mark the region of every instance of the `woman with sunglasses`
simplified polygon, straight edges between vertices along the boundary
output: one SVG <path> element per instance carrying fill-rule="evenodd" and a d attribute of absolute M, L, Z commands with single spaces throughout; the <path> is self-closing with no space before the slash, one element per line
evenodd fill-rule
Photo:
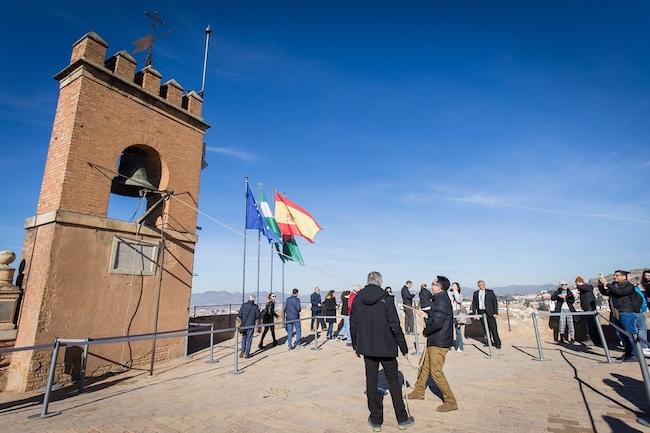
<path fill-rule="evenodd" d="M 273 292 L 268 295 L 268 301 L 265 308 L 262 313 L 262 324 L 270 324 L 274 323 L 274 319 L 279 317 L 275 312 L 275 304 L 276 296 Z M 273 341 L 272 343 L 273 347 L 279 345 L 276 339 L 274 325 L 268 325 L 264 326 L 264 330 L 262 334 L 258 348 L 261 349 L 264 347 L 263 341 L 268 331 L 270 330 Z"/>

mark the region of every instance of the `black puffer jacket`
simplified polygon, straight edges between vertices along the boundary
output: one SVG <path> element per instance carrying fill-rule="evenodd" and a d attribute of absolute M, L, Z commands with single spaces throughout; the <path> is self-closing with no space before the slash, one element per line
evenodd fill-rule
<path fill-rule="evenodd" d="M 423 332 L 424 336 L 427 337 L 427 347 L 435 347 L 448 348 L 453 345 L 452 330 L 453 332 L 453 311 L 451 301 L 447 293 L 444 291 L 432 296 L 431 309 L 428 314 L 428 318 L 425 323 L 425 328 Z"/>
<path fill-rule="evenodd" d="M 326 297 L 323 303 L 323 308 L 322 312 L 324 316 L 332 316 L 335 318 L 327 318 L 325 322 L 332 323 L 336 322 L 337 306 L 335 297 Z"/>
<path fill-rule="evenodd" d="M 403 355 L 409 351 L 399 320 L 398 314 L 393 301 L 388 297 L 386 292 L 381 287 L 373 285 L 366 285 L 355 297 L 352 308 L 353 314 L 350 321 L 353 347 L 357 354 L 366 356 L 395 358 L 398 354 L 398 347 Z"/>
<path fill-rule="evenodd" d="M 596 311 L 596 302 L 595 297 L 593 291 L 593 286 L 589 284 L 585 283 L 581 285 L 576 285 L 579 291 L 580 297 L 580 305 L 583 311 Z"/>
<path fill-rule="evenodd" d="M 613 282 L 603 286 L 600 282 L 598 286 L 600 292 L 605 296 L 609 296 L 614 308 L 620 312 L 639 312 L 638 303 L 634 301 L 636 296 L 640 296 L 636 292 L 633 284 L 626 280 L 623 283 Z"/>
<path fill-rule="evenodd" d="M 566 299 L 559 298 L 563 289 L 560 287 L 555 291 L 551 297 L 551 300 L 555 301 L 555 307 L 554 312 L 556 313 L 561 312 L 562 306 L 564 302 L 567 302 L 570 312 L 576 312 L 574 305 L 575 301 L 575 297 L 570 289 L 566 289 L 567 293 Z"/>
<path fill-rule="evenodd" d="M 348 316 L 349 314 L 348 303 L 350 292 L 351 291 L 347 290 L 342 293 L 341 298 L 341 315 L 344 316 Z"/>

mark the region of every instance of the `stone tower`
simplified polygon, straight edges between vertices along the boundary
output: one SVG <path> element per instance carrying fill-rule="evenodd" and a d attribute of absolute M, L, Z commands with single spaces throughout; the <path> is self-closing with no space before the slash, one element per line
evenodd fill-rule
<path fill-rule="evenodd" d="M 124 50 L 106 59 L 107 44 L 97 33 L 88 33 L 73 44 L 70 64 L 54 77 L 59 83 L 59 96 L 36 215 L 27 220 L 23 256 L 22 288 L 24 292 L 15 346 L 25 346 L 52 342 L 54 338 L 93 338 L 153 332 L 159 276 L 162 272 L 158 331 L 187 328 L 196 235 L 196 210 L 204 145 L 204 134 L 208 126 L 202 118 L 202 98 L 194 91 L 186 92 L 173 78 L 161 85 L 161 74 L 150 66 L 136 72 L 136 61 Z M 164 202 L 141 225 L 107 218 L 112 181 L 124 155 L 135 152 L 140 156 L 151 184 L 159 190 L 174 190 L 174 197 Z M 147 363 L 151 354 L 151 341 L 91 346 L 86 375 L 99 375 L 108 371 Z M 51 350 L 13 353 L 8 373 L 6 390 L 23 391 L 42 386 L 46 377 Z M 80 347 L 67 347 L 57 366 L 57 381 L 64 381 L 79 374 Z M 181 356 L 183 347 L 182 339 L 166 339 L 158 341 L 156 359 Z M 165 231 L 164 263 L 160 266 L 160 227 Z M 151 193 L 144 198 L 150 207 L 161 197 Z"/>

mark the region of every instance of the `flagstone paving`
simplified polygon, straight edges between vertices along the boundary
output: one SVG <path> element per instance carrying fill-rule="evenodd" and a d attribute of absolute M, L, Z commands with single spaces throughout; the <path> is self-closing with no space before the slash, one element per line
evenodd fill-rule
<path fill-rule="evenodd" d="M 215 350 L 219 363 L 205 364 L 206 352 L 200 352 L 192 360 L 175 360 L 159 364 L 156 375 L 150 378 L 145 372 L 128 372 L 88 385 L 86 393 L 51 402 L 50 410 L 63 413 L 48 419 L 30 420 L 26 417 L 40 412 L 40 394 L 0 393 L 0 431 L 10 433 L 34 432 L 117 433 L 242 432 L 259 433 L 316 432 L 335 433 L 368 431 L 363 362 L 341 341 L 322 342 L 321 351 L 305 349 L 288 352 L 285 345 L 267 350 L 241 363 L 243 374 L 233 375 L 232 348 L 226 341 Z M 440 400 L 428 390 L 425 401 L 409 401 L 410 410 L 417 421 L 411 432 L 556 432 L 560 433 L 649 431 L 635 421 L 646 401 L 638 363 L 604 365 L 600 349 L 581 346 L 571 347 L 558 346 L 545 338 L 547 362 L 534 361 L 534 338 L 522 338 L 521 333 L 509 333 L 502 331 L 504 346 L 491 360 L 483 353 L 486 349 L 479 343 L 467 345 L 464 353 L 449 352 L 445 371 L 461 406 L 459 411 L 442 414 L 434 411 Z M 415 382 L 417 358 L 412 355 L 408 361 L 400 357 L 400 367 L 409 381 Z M 390 398 L 386 396 L 384 431 L 397 431 Z"/>

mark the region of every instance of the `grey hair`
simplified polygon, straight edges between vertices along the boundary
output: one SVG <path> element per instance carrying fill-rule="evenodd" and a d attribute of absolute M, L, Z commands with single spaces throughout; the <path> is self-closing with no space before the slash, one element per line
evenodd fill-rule
<path fill-rule="evenodd" d="M 373 271 L 368 274 L 367 284 L 373 284 L 371 285 L 381 286 L 383 282 L 381 273 L 377 272 L 378 271 Z"/>
<path fill-rule="evenodd" d="M 255 299 L 255 295 L 251 294 L 249 296 L 249 301 L 255 301 L 256 297 Z"/>
<path fill-rule="evenodd" d="M 478 280 L 477 283 L 477 285 L 480 285 L 480 283 L 484 283 L 485 285 L 485 281 L 483 280 Z"/>

